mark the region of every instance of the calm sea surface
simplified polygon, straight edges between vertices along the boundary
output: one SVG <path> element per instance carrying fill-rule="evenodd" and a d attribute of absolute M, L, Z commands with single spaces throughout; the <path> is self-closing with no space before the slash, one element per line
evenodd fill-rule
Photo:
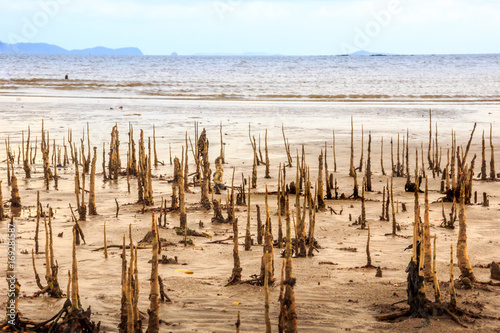
<path fill-rule="evenodd" d="M 500 102 L 500 54 L 494 55 L 436 55 L 414 56 L 278 56 L 274 57 L 160 56 L 82 56 L 60 55 L 0 55 L 0 95 L 87 97 L 114 97 L 166 99 L 231 100 L 351 101 L 416 102 Z M 67 73 L 69 80 L 63 79 Z"/>

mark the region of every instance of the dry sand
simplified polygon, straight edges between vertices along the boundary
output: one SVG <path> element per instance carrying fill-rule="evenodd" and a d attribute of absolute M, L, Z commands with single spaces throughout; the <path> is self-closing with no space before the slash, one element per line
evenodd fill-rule
<path fill-rule="evenodd" d="M 352 194 L 352 178 L 348 177 L 350 116 L 354 115 L 355 133 L 355 163 L 359 164 L 362 124 L 365 132 L 365 159 L 369 131 L 372 135 L 373 192 L 367 194 L 367 218 L 371 228 L 371 252 L 373 265 L 382 267 L 383 278 L 376 278 L 374 269 L 358 268 L 366 264 L 365 251 L 367 232 L 350 225 L 349 216 L 358 217 L 361 211 L 360 201 L 327 200 L 325 204 L 338 211 L 343 208 L 343 215 L 333 215 L 327 211 L 318 213 L 315 236 L 322 248 L 311 258 L 294 258 L 295 291 L 299 331 L 305 332 L 367 331 L 452 332 L 465 330 L 446 317 L 432 318 L 428 326 L 423 319 L 408 319 L 392 323 L 377 322 L 375 316 L 404 308 L 407 304 L 390 305 L 406 299 L 406 268 L 411 256 L 410 251 L 402 251 L 412 242 L 410 238 L 384 236 L 392 231 L 390 222 L 380 222 L 382 190 L 387 178 L 380 173 L 380 138 L 384 136 L 384 168 L 390 170 L 390 139 L 410 131 L 410 169 L 414 170 L 414 151 L 423 142 L 426 152 L 429 123 L 427 105 L 384 105 L 309 103 L 224 102 L 72 99 L 66 98 L 24 98 L 2 97 L 0 140 L 9 137 L 16 155 L 22 129 L 31 126 L 32 136 L 40 139 L 41 119 L 58 145 L 70 126 L 73 130 L 73 141 L 79 143 L 86 121 L 90 123 L 91 145 L 98 147 L 98 173 L 101 173 L 102 142 L 108 143 L 112 125 L 119 123 L 122 165 L 126 163 L 128 121 L 133 123 L 137 142 L 140 128 L 144 129 L 146 137 L 152 135 L 152 123 L 156 126 L 159 159 L 166 161 L 165 165 L 153 169 L 153 174 L 172 176 L 173 169 L 169 162 L 169 143 L 175 156 L 180 156 L 185 130 L 193 138 L 195 120 L 207 129 L 212 167 L 220 149 L 219 122 L 223 124 L 226 159 L 224 180 L 229 185 L 233 166 L 236 171 L 236 186 L 251 173 L 252 153 L 248 138 L 248 123 L 255 136 L 261 135 L 263 149 L 264 129 L 269 131 L 271 179 L 264 179 L 264 165 L 258 168 L 258 186 L 252 199 L 252 234 L 255 240 L 256 222 L 255 203 L 263 206 L 265 185 L 272 191 L 276 190 L 278 164 L 287 161 L 280 129 L 283 122 L 293 155 L 304 145 L 312 178 L 316 178 L 319 151 L 327 143 L 329 172 L 333 172 L 332 129 L 336 132 L 337 179 L 340 193 Z M 173 304 L 160 304 L 160 317 L 168 324 L 161 324 L 161 332 L 233 332 L 237 311 L 241 311 L 241 332 L 264 332 L 264 288 L 247 284 L 225 287 L 233 266 L 232 244 L 210 244 L 209 241 L 227 238 L 232 232 L 232 226 L 211 223 L 212 214 L 192 209 L 200 199 L 200 187 L 187 194 L 188 228 L 213 234 L 213 239 L 193 237 L 194 245 L 186 248 L 181 244 L 164 248 L 163 253 L 170 257 L 177 256 L 181 265 L 160 265 L 159 271 Z M 86 222 L 80 222 L 88 244 L 77 246 L 81 305 L 92 308 L 92 320 L 99 321 L 104 332 L 116 332 L 120 316 L 120 300 L 121 250 L 111 249 L 107 260 L 101 251 L 92 251 L 103 245 L 103 223 L 107 222 L 108 244 L 119 244 L 131 223 L 135 243 L 150 230 L 151 213 L 141 214 L 141 206 L 137 204 L 137 183 L 132 179 L 131 194 L 127 193 L 126 180 L 105 181 L 97 174 L 97 216 L 88 217 Z M 59 189 L 45 190 L 40 150 L 30 179 L 25 179 L 22 165 L 15 164 L 23 207 L 21 212 L 6 212 L 16 216 L 17 236 L 17 266 L 22 296 L 18 305 L 24 317 L 38 321 L 47 319 L 60 310 L 65 300 L 45 297 L 29 298 L 37 289 L 29 255 L 19 253 L 34 248 L 36 193 L 40 191 L 41 204 L 55 208 L 53 224 L 55 239 L 55 254 L 59 267 L 59 280 L 64 292 L 71 264 L 71 219 L 68 204 L 75 206 L 73 166 L 58 169 Z M 474 191 L 489 193 L 490 208 L 470 204 L 466 209 L 469 255 L 479 281 L 489 281 L 489 269 L 476 266 L 500 260 L 500 240 L 498 182 L 474 181 Z M 458 144 L 466 144 L 475 120 L 478 124 L 471 150 L 477 154 L 475 173 L 480 171 L 480 135 L 493 122 L 494 140 L 497 151 L 497 169 L 500 169 L 500 129 L 494 115 L 498 108 L 494 105 L 433 105 L 433 122 L 438 121 L 440 146 L 450 148 L 452 128 L 456 130 Z M 431 233 L 438 236 L 438 274 L 444 299 L 448 300 L 449 260 L 450 243 L 456 245 L 458 230 L 441 229 L 440 179 L 430 179 Z M 500 287 L 457 289 L 459 306 L 489 316 L 500 317 Z M 412 236 L 413 194 L 404 192 L 405 178 L 396 178 L 394 184 L 396 200 L 407 204 L 408 212 L 399 211 L 397 218 L 403 236 Z M 139 250 L 140 311 L 146 313 L 148 306 L 151 250 Z M 259 272 L 263 247 L 255 245 L 249 253 L 240 247 L 243 280 Z M 160 230 L 160 236 L 176 244 L 182 239 L 172 228 L 179 225 L 178 213 L 170 213 L 167 218 L 168 228 Z M 500 320 L 482 319 L 466 323 L 470 331 L 499 332 Z M 170 201 L 171 185 L 155 177 L 153 184 L 155 207 L 159 206 L 162 197 Z M 279 284 L 271 288 L 271 318 L 273 330 L 277 331 Z M 5 243 L 8 223 L 5 219 L 0 225 L 1 240 L 0 262 L 6 262 Z M 6 178 L 6 163 L 2 162 L 0 170 L 4 200 L 10 199 Z M 270 206 L 275 238 L 277 234 L 276 196 L 271 195 Z M 237 207 L 242 243 L 247 207 Z M 36 256 L 38 271 L 43 278 L 44 253 Z M 275 248 L 276 278 L 282 268 L 279 250 Z M 3 309 L 6 302 L 6 283 L 1 283 L 0 303 Z M 287 168 L 287 183 L 295 178 L 295 168 Z M 115 197 L 120 204 L 120 215 L 115 219 Z M 189 151 L 189 168 L 194 171 L 193 157 Z M 356 253 L 340 250 L 347 247 L 357 248 Z M 186 274 L 178 269 L 191 269 L 195 274 Z M 433 299 L 433 290 L 428 287 L 428 297 Z M 5 152 L 2 148 L 0 161 L 5 161 Z M 450 211 L 450 204 L 445 204 L 446 213 Z M 455 265 L 455 277 L 461 275 Z"/>

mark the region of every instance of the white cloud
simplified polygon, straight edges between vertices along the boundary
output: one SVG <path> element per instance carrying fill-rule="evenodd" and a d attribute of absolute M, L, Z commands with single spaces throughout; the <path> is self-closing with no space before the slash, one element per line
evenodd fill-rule
<path fill-rule="evenodd" d="M 239 17 L 243 17 L 249 20 L 278 20 L 291 17 L 292 13 L 291 9 L 296 6 L 294 3 L 286 2 L 273 2 L 257 1 L 247 2 L 249 3 L 242 2 L 241 7 L 235 8 Z"/>
<path fill-rule="evenodd" d="M 500 3 L 496 2 L 480 0 L 413 0 L 409 1 L 401 1 L 403 10 L 399 19 L 407 23 L 443 22 L 457 22 L 475 20 L 479 23 L 489 20 L 495 20 L 497 23 L 500 16 Z"/>
<path fill-rule="evenodd" d="M 336 53 L 339 44 L 352 41 L 357 29 L 362 29 L 375 18 L 373 13 L 387 9 L 390 1 L 399 3 L 401 9 L 372 41 L 371 45 L 379 51 L 394 52 L 446 52 L 446 49 L 470 48 L 469 52 L 500 52 L 499 46 L 492 37 L 488 43 L 484 36 L 500 36 L 500 0 L 269 0 L 109 0 L 64 0 L 68 4 L 62 5 L 59 13 L 37 36 L 35 41 L 48 41 L 68 47 L 81 48 L 98 44 L 110 46 L 138 45 L 147 53 L 168 53 L 175 50 L 185 54 L 208 51 L 219 52 L 260 51 L 297 54 L 321 54 Z M 0 40 L 4 39 L 7 31 L 20 31 L 24 18 L 30 19 L 40 9 L 39 2 L 56 0 L 0 0 Z M 484 48 L 476 48 L 484 43 Z"/>
<path fill-rule="evenodd" d="M 140 3 L 131 0 L 125 1 L 99 0 L 87 0 L 85 1 L 79 1 L 74 3 L 70 10 L 77 13 L 91 16 L 104 17 L 108 19 L 123 20 L 137 20 L 166 19 L 193 19 L 202 16 L 209 8 L 208 4 L 204 3 L 199 3 L 195 5 L 189 4 L 189 1 L 185 4 L 162 2 L 148 2 Z"/>
<path fill-rule="evenodd" d="M 364 13 L 374 5 L 369 1 L 354 1 L 346 3 L 338 2 L 333 2 L 326 4 L 322 3 L 318 9 L 314 9 L 310 11 L 310 17 L 315 18 L 342 18 L 359 16 L 361 12 Z"/>

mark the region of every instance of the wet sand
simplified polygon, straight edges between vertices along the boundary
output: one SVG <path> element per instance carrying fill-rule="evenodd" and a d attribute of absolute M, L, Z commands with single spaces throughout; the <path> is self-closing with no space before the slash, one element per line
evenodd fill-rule
<path fill-rule="evenodd" d="M 98 216 L 89 216 L 86 222 L 80 222 L 87 244 L 77 248 L 81 302 L 84 307 L 92 306 L 93 320 L 100 321 L 104 332 L 115 332 L 120 318 L 120 302 L 121 250 L 110 249 L 108 260 L 97 248 L 103 246 L 103 225 L 106 220 L 108 244 L 120 244 L 131 223 L 135 243 L 150 230 L 151 213 L 141 214 L 142 205 L 137 205 L 137 181 L 133 178 L 129 195 L 125 176 L 116 181 L 102 181 L 102 142 L 109 144 L 111 128 L 117 122 L 120 133 L 122 166 L 126 164 L 128 122 L 133 123 L 136 142 L 141 128 L 146 136 L 152 136 L 152 124 L 156 126 L 158 158 L 166 164 L 153 169 L 153 175 L 174 175 L 169 160 L 169 144 L 174 156 L 180 156 L 185 132 L 194 140 L 194 120 L 207 129 L 212 170 L 220 149 L 219 124 L 223 123 L 226 160 L 224 179 L 229 186 L 233 167 L 236 174 L 235 185 L 240 185 L 242 172 L 247 177 L 251 174 L 252 152 L 248 137 L 248 124 L 257 139 L 260 133 L 263 151 L 265 129 L 268 129 L 271 179 L 263 179 L 265 166 L 258 166 L 258 185 L 252 197 L 252 237 L 256 232 L 256 203 L 263 207 L 265 186 L 275 192 L 279 163 L 287 162 L 280 128 L 283 123 L 295 162 L 295 153 L 304 145 L 312 179 L 316 178 L 319 151 L 327 144 L 329 172 L 333 172 L 332 129 L 336 135 L 337 179 L 340 193 L 352 194 L 352 178 L 348 177 L 350 138 L 350 115 L 354 117 L 355 139 L 355 165 L 359 164 L 362 124 L 365 132 L 364 151 L 365 160 L 369 131 L 372 135 L 373 192 L 367 193 L 367 219 L 371 229 L 371 252 L 373 265 L 382 267 L 383 278 L 376 278 L 374 269 L 358 268 L 366 264 L 365 251 L 367 232 L 350 225 L 349 214 L 355 218 L 361 214 L 361 202 L 352 200 L 327 200 L 326 205 L 338 211 L 343 208 L 343 215 L 333 215 L 328 211 L 317 213 L 315 237 L 322 247 L 312 258 L 297 258 L 293 260 L 298 326 L 301 332 L 366 331 L 405 331 L 446 332 L 463 331 L 461 327 L 444 316 L 433 319 L 428 327 L 423 319 L 409 319 L 395 323 L 378 323 L 374 317 L 405 307 L 404 302 L 391 308 L 390 304 L 406 299 L 406 268 L 412 253 L 403 250 L 411 243 L 411 238 L 384 236 L 391 231 L 391 223 L 379 220 L 383 187 L 388 177 L 380 174 L 380 139 L 384 136 L 384 169 L 390 171 L 390 139 L 410 133 L 410 170 L 414 170 L 414 151 L 423 143 L 426 157 L 429 125 L 428 108 L 433 108 L 433 122 L 438 121 L 438 138 L 443 150 L 442 165 L 446 164 L 445 149 L 450 147 L 451 129 L 456 130 L 458 144 L 466 144 L 475 121 L 479 124 L 470 150 L 477 155 L 475 174 L 480 172 L 481 134 L 484 129 L 488 141 L 489 123 L 493 123 L 494 145 L 500 148 L 500 131 L 497 120 L 498 105 L 485 104 L 452 105 L 332 103 L 168 101 L 150 100 L 0 97 L 1 140 L 9 138 L 16 154 L 22 131 L 31 126 L 32 139 L 41 137 L 41 119 L 58 145 L 70 126 L 73 131 L 73 141 L 79 143 L 86 121 L 90 124 L 91 145 L 98 147 L 96 186 Z M 213 235 L 213 239 L 193 237 L 194 246 L 184 247 L 172 228 L 179 225 L 179 214 L 169 213 L 167 229 L 160 229 L 160 236 L 178 245 L 164 248 L 163 253 L 187 265 L 160 265 L 159 271 L 173 304 L 160 304 L 160 317 L 168 324 L 161 324 L 161 332 L 233 332 L 237 311 L 241 311 L 241 330 L 248 332 L 264 331 L 264 288 L 245 284 L 224 288 L 233 267 L 232 244 L 209 244 L 213 240 L 223 239 L 232 234 L 232 225 L 210 223 L 213 214 L 193 209 L 200 200 L 200 188 L 196 187 L 186 196 L 188 228 Z M 59 265 L 59 281 L 64 292 L 71 263 L 71 216 L 68 204 L 75 206 L 73 166 L 58 169 L 59 189 L 45 190 L 40 150 L 30 179 L 25 179 L 22 165 L 15 164 L 23 207 L 15 221 L 18 232 L 17 267 L 22 296 L 28 296 L 37 291 L 30 256 L 19 251 L 33 249 L 36 208 L 36 194 L 39 190 L 41 203 L 55 208 L 53 223 L 54 236 L 62 232 L 62 237 L 54 237 L 55 256 Z M 500 260 L 500 236 L 497 218 L 499 209 L 498 182 L 474 181 L 473 191 L 489 194 L 490 208 L 472 205 L 466 207 L 469 256 L 479 281 L 489 281 L 489 269 L 476 267 Z M 441 228 L 440 178 L 433 179 L 429 173 L 431 234 L 438 234 L 437 268 L 444 300 L 448 300 L 449 260 L 449 243 L 456 245 L 458 229 L 452 230 Z M 459 306 L 490 316 L 500 316 L 500 288 L 488 287 L 489 291 L 457 289 Z M 47 319 L 60 310 L 64 302 L 43 296 L 36 298 L 22 297 L 18 306 L 25 317 L 35 321 Z M 408 212 L 399 211 L 397 218 L 403 236 L 412 236 L 413 194 L 404 192 L 405 178 L 394 178 L 395 200 L 406 203 Z M 139 250 L 140 311 L 146 314 L 148 306 L 151 250 Z M 263 247 L 256 245 L 247 253 L 240 247 L 243 280 L 259 273 Z M 170 202 L 171 184 L 159 178 L 153 178 L 155 207 L 159 207 L 162 196 Z M 472 331 L 498 332 L 499 321 L 483 319 L 467 324 Z M 272 329 L 277 331 L 279 283 L 270 288 Z M 236 212 L 239 222 L 240 244 L 243 240 L 247 208 L 238 206 Z M 271 195 L 269 201 L 275 239 L 277 234 L 276 195 Z M 10 198 L 6 177 L 6 163 L 2 162 L 0 168 L 4 201 Z M 38 272 L 44 281 L 44 253 L 36 256 Z M 275 277 L 279 278 L 281 267 L 280 251 L 275 248 Z M 7 284 L 0 286 L 0 304 L 5 308 Z M 8 222 L 4 220 L 0 225 L 1 238 L 5 242 Z M 287 183 L 295 179 L 295 168 L 287 168 Z M 1 243 L 0 262 L 6 262 L 6 245 Z M 193 155 L 189 151 L 189 172 L 194 171 Z M 119 217 L 115 218 L 115 197 L 120 205 Z M 340 250 L 348 247 L 357 248 L 356 253 Z M 433 289 L 429 286 L 426 294 L 433 300 Z M 3 148 L 0 152 L 0 162 L 7 157 Z M 195 274 L 186 274 L 178 269 L 191 269 Z M 497 165 L 500 170 L 500 159 L 497 148 Z M 220 197 L 224 203 L 227 195 L 224 191 Z M 445 209 L 449 213 L 451 205 L 446 202 Z M 455 265 L 455 277 L 461 275 Z M 486 155 L 489 164 L 489 146 Z"/>

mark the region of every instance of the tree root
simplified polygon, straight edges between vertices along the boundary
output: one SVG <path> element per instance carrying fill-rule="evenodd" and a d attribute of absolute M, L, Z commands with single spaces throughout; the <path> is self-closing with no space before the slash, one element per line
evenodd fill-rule
<path fill-rule="evenodd" d="M 429 301 L 426 302 L 427 314 L 431 315 L 436 312 L 438 316 L 446 313 L 451 319 L 464 328 L 468 328 L 460 319 L 458 316 L 467 316 L 476 319 L 489 319 L 500 320 L 500 318 L 481 315 L 477 314 L 451 306 L 450 304 L 446 303 L 445 304 L 435 303 Z M 390 314 L 376 316 L 377 321 L 393 321 L 399 318 L 406 317 L 413 317 L 409 309 L 404 310 Z M 401 301 L 393 304 L 401 303 Z"/>
<path fill-rule="evenodd" d="M 249 284 L 257 286 L 263 286 L 264 284 L 260 276 L 255 274 L 253 275 L 252 275 L 250 279 L 241 281 L 240 284 Z"/>
<path fill-rule="evenodd" d="M 198 232 L 189 228 L 187 228 L 187 235 L 189 236 L 204 237 L 211 238 L 213 237 L 209 234 L 205 232 Z M 175 230 L 177 235 L 182 236 L 184 236 L 184 228 L 174 227 Z"/>
<path fill-rule="evenodd" d="M 406 239 L 410 238 L 412 236 L 407 236 L 399 234 L 386 233 L 386 234 L 383 235 L 386 236 L 394 236 Z"/>
<path fill-rule="evenodd" d="M 18 316 L 15 321 L 15 325 L 5 323 L 0 326 L 2 331 L 9 332 L 18 332 L 22 331 L 37 332 L 43 333 L 47 332 L 84 332 L 95 333 L 100 332 L 100 322 L 96 324 L 96 323 L 90 320 L 91 312 L 90 307 L 85 311 L 80 308 L 70 312 L 71 306 L 71 302 L 68 298 L 64 304 L 61 310 L 51 318 L 48 320 L 38 323 L 28 320 L 23 320 Z"/>
<path fill-rule="evenodd" d="M 410 313 L 409 309 L 402 311 L 386 315 L 382 315 L 376 316 L 376 319 L 379 321 L 392 321 L 401 317 L 407 317 L 411 314 Z"/>
<path fill-rule="evenodd" d="M 172 303 L 172 301 L 165 292 L 163 281 L 161 277 L 159 275 L 158 277 L 160 293 L 160 302 L 163 303 Z"/>
<path fill-rule="evenodd" d="M 31 294 L 30 298 L 35 298 L 40 296 L 49 291 L 49 286 L 47 286 L 42 289 L 36 292 L 32 295 Z"/>
<path fill-rule="evenodd" d="M 233 236 L 230 236 L 224 239 L 218 240 L 207 242 L 204 244 L 228 244 L 230 243 L 225 243 L 225 241 L 232 240 L 233 240 Z"/>
<path fill-rule="evenodd" d="M 451 312 L 448 308 L 444 307 L 443 310 L 457 323 L 461 326 L 465 328 L 469 328 L 464 324 L 462 323 L 456 315 Z"/>

